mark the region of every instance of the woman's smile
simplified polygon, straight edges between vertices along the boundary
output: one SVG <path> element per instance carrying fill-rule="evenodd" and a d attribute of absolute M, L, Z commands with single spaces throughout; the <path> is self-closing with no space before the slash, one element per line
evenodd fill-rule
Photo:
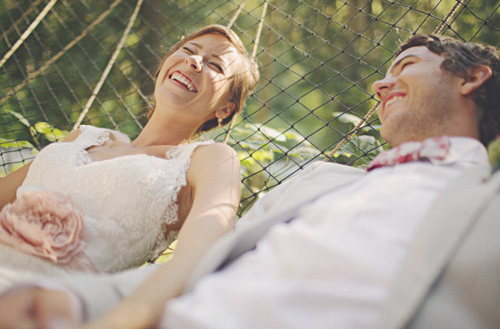
<path fill-rule="evenodd" d="M 183 74 L 179 71 L 175 71 L 170 75 L 169 80 L 173 83 L 191 92 L 196 93 L 197 89 L 195 83 L 188 77 L 184 74 Z"/>

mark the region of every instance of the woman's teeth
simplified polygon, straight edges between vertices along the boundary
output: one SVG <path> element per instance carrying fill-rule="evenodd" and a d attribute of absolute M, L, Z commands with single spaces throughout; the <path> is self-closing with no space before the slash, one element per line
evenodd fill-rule
<path fill-rule="evenodd" d="M 186 78 L 181 74 L 177 72 L 174 72 L 171 77 L 172 80 L 175 80 L 180 82 L 186 86 L 188 90 L 192 92 L 196 92 L 196 90 L 190 80 Z"/>

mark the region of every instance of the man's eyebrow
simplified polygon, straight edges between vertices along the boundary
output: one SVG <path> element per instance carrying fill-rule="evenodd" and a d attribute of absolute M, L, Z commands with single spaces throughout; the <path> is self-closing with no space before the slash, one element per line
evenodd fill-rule
<path fill-rule="evenodd" d="M 401 58 L 392 64 L 391 69 L 390 67 L 390 71 L 392 71 L 401 64 L 401 62 L 407 58 L 412 57 L 418 57 L 417 55 L 413 54 L 409 54 Z"/>

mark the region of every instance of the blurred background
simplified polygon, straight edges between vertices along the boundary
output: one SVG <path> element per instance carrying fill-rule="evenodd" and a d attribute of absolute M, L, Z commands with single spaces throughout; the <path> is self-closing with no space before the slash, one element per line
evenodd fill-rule
<path fill-rule="evenodd" d="M 311 161 L 325 160 L 363 167 L 381 150 L 388 147 L 378 134 L 380 125 L 376 112 L 363 122 L 363 117 L 378 104 L 371 91 L 371 84 L 383 76 L 390 64 L 398 44 L 414 33 L 436 33 L 500 47 L 500 2 L 490 0 L 400 0 L 396 1 L 382 0 L 272 0 L 268 1 L 174 0 L 3 0 L 0 5 L 0 178 L 27 163 L 47 144 L 63 139 L 77 123 L 117 129 L 134 138 L 146 123 L 156 68 L 169 47 L 183 36 L 207 24 L 231 25 L 260 65 L 261 83 L 249 100 L 242 116 L 237 119 L 229 135 L 226 127 L 208 133 L 200 138 L 222 140 L 228 135 L 227 142 L 236 149 L 242 162 L 242 193 L 240 216 L 255 199 L 300 170 Z"/>

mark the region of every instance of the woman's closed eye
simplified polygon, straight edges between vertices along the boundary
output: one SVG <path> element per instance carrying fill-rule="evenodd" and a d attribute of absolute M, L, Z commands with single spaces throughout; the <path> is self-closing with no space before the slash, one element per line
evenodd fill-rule
<path fill-rule="evenodd" d="M 219 64 L 215 62 L 208 62 L 209 65 L 213 67 L 216 71 L 220 73 L 224 73 L 223 67 Z M 192 55 L 196 54 L 195 53 L 192 49 L 189 48 L 184 46 L 185 47 L 182 47 L 183 50 Z"/>
<path fill-rule="evenodd" d="M 224 73 L 223 70 L 222 66 L 218 64 L 213 62 L 209 62 L 209 66 L 210 65 L 216 69 L 219 73 Z"/>

